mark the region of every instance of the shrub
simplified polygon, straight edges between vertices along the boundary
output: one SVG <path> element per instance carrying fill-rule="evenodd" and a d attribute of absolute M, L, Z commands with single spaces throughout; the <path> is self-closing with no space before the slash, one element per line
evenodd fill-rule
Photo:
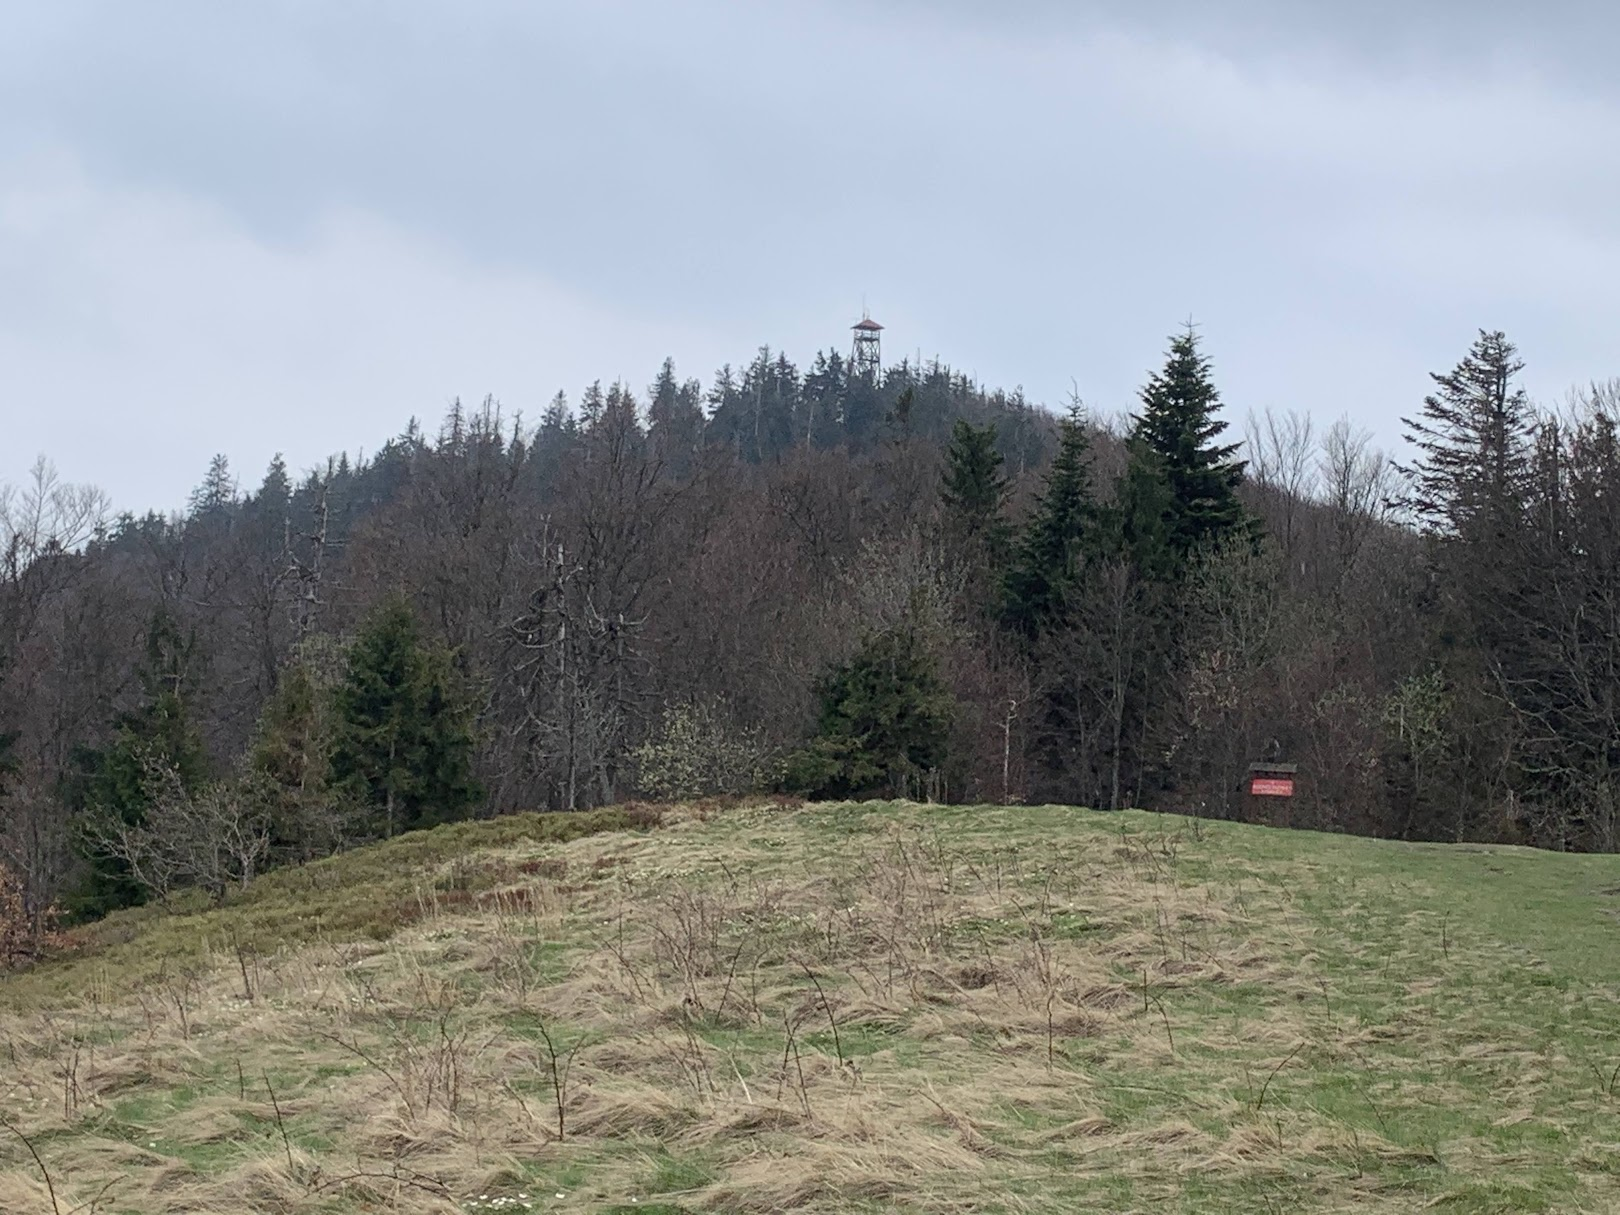
<path fill-rule="evenodd" d="M 736 727 L 723 700 L 708 699 L 666 707 L 650 737 L 633 753 L 640 791 L 656 799 L 670 801 L 749 792 L 769 782 L 769 751 L 757 729 Z"/>
<path fill-rule="evenodd" d="M 222 902 L 231 886 L 245 888 L 259 871 L 270 850 L 270 823 L 262 807 L 264 799 L 238 780 L 214 782 L 194 792 L 187 789 L 178 771 L 156 756 L 143 757 L 143 790 L 149 804 L 141 822 L 132 825 L 113 812 L 88 815 L 84 827 L 96 853 L 118 859 L 142 889 L 164 901 L 184 888 L 205 890 L 216 903 Z"/>

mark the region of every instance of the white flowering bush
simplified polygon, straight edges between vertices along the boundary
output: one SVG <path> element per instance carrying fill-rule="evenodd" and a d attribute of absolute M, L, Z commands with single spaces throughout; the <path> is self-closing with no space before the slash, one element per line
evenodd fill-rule
<path fill-rule="evenodd" d="M 770 779 L 770 750 L 757 729 L 736 727 L 725 701 L 716 698 L 667 706 L 647 740 L 633 752 L 640 790 L 646 795 L 662 801 L 679 801 L 697 797 L 746 793 L 759 788 Z"/>

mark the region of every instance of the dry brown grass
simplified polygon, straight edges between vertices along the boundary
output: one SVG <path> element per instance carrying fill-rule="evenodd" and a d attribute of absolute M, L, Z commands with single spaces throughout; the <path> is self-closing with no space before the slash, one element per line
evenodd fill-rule
<path fill-rule="evenodd" d="M 1372 1021 L 1318 951 L 1357 952 L 1329 923 L 1291 908 L 1293 873 L 1267 886 L 1188 859 L 1217 852 L 1185 829 L 1115 831 L 1114 819 L 1057 837 L 943 829 L 921 808 L 902 807 L 848 821 L 823 810 L 733 809 L 674 814 L 652 839 L 619 834 L 479 850 L 423 872 L 405 930 L 386 942 L 329 941 L 243 959 L 224 952 L 132 991 L 92 990 L 70 1008 L 0 1014 L 0 1113 L 19 1131 L 0 1146 L 0 1211 L 53 1210 L 25 1137 L 46 1163 L 61 1212 L 272 1212 L 634 1208 L 651 1204 L 735 1212 L 1149 1209 L 1261 1210 L 1286 1191 L 1290 1209 L 1419 1209 L 1448 1191 L 1432 1174 L 1436 1153 L 1402 1131 L 1410 1099 L 1389 1059 L 1436 1046 L 1435 1016 L 1405 1004 Z M 1506 1129 L 1545 1115 L 1534 1081 L 1521 1082 L 1496 1114 Z M 1536 1052 L 1488 1035 L 1469 1048 L 1503 1070 L 1528 1064 Z M 1458 1140 L 1447 1148 L 1451 1170 L 1502 1166 L 1486 1143 Z M 1426 1076 L 1422 1100 L 1477 1101 L 1461 1078 Z M 1305 1075 L 1334 1077 L 1360 1110 L 1301 1094 Z"/>

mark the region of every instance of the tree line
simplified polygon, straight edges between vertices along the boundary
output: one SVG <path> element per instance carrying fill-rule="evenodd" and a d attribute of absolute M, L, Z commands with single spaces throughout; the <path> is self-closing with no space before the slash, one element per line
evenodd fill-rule
<path fill-rule="evenodd" d="M 769 349 L 705 387 L 666 364 L 647 391 L 593 384 L 574 405 L 559 393 L 533 425 L 491 401 L 452 409 L 432 436 L 415 424 L 367 458 L 338 457 L 295 480 L 279 458 L 248 493 L 218 456 L 182 513 L 111 516 L 99 492 L 61 483 L 45 462 L 0 504 L 0 953 L 27 949 L 58 915 L 85 917 L 196 886 L 219 898 L 260 870 L 456 817 L 776 789 L 814 796 L 1137 805 L 1405 838 L 1514 840 L 1561 848 L 1614 849 L 1616 713 L 1620 711 L 1617 389 L 1593 386 L 1557 409 L 1533 408 L 1517 385 L 1519 359 L 1505 336 L 1485 332 L 1410 414 L 1411 465 L 1398 467 L 1347 419 L 1320 432 L 1305 413 L 1253 416 L 1242 444 L 1225 436 L 1212 364 L 1192 329 L 1176 335 L 1129 416 L 1053 415 L 933 362 L 860 378 L 838 354 L 819 354 L 807 371 Z M 1261 804 L 1244 796 L 1243 773 L 1257 759 L 1299 763 L 1298 796 Z"/>

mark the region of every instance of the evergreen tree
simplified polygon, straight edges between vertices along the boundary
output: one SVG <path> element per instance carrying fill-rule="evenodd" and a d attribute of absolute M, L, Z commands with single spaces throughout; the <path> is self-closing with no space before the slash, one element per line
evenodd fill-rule
<path fill-rule="evenodd" d="M 1178 509 L 1173 480 L 1157 450 L 1134 435 L 1127 443 L 1127 463 L 1116 482 L 1113 503 L 1100 513 L 1096 578 L 1078 609 L 1075 633 L 1084 635 L 1094 673 L 1076 718 L 1103 722 L 1106 730 L 1099 739 L 1096 796 L 1117 809 L 1131 790 L 1139 794 L 1160 780 L 1165 740 L 1172 739 L 1184 699 L 1181 683 L 1190 655 L 1184 651 L 1200 610 L 1204 585 L 1193 576 L 1205 560 L 1213 559 L 1234 536 L 1245 545 L 1252 534 L 1240 511 L 1238 526 L 1189 542 L 1184 532 L 1178 544 L 1175 526 L 1186 518 Z"/>
<path fill-rule="evenodd" d="M 1516 526 L 1530 480 L 1534 444 L 1530 405 L 1522 388 L 1512 382 L 1524 365 L 1503 333 L 1481 331 L 1464 359 L 1451 372 L 1430 374 L 1436 390 L 1425 398 L 1419 418 L 1403 418 L 1407 440 L 1421 453 L 1413 466 L 1405 470 L 1413 480 L 1407 504 L 1430 533 L 1472 542 L 1497 537 Z"/>
<path fill-rule="evenodd" d="M 739 394 L 742 411 L 738 420 L 744 454 L 754 463 L 774 458 L 793 444 L 793 418 L 798 411 L 801 382 L 797 368 L 784 354 L 763 346 L 745 372 Z"/>
<path fill-rule="evenodd" d="M 573 432 L 575 425 L 565 391 L 559 390 L 548 404 L 542 415 L 540 434 L 544 436 L 554 436 L 559 442 L 562 436 Z"/>
<path fill-rule="evenodd" d="M 1217 545 L 1234 535 L 1254 528 L 1235 492 L 1243 479 L 1245 462 L 1232 458 L 1240 445 L 1215 443 L 1227 425 L 1215 416 L 1220 400 L 1210 376 L 1211 360 L 1200 351 L 1196 332 L 1189 326 L 1185 333 L 1172 338 L 1164 370 L 1154 373 L 1141 391 L 1142 412 L 1135 417 L 1131 439 L 1151 455 L 1168 488 L 1167 530 L 1170 547 L 1183 563 L 1194 552 Z"/>
<path fill-rule="evenodd" d="M 1059 454 L 1007 581 L 1009 619 L 1028 639 L 1040 705 L 1032 723 L 1031 746 L 1053 796 L 1117 808 L 1128 790 L 1140 788 L 1145 735 L 1164 682 L 1174 604 L 1168 583 L 1177 564 L 1168 539 L 1172 500 L 1167 477 L 1155 453 L 1144 442 L 1130 441 L 1128 464 L 1116 483 L 1113 503 L 1100 507 L 1092 500 L 1084 428 L 1076 411 L 1064 425 Z"/>
<path fill-rule="evenodd" d="M 1045 478 L 1045 488 L 1021 539 L 1004 582 L 1005 617 L 1010 626 L 1033 640 L 1062 610 L 1066 594 L 1077 575 L 1085 544 L 1093 538 L 1098 515 L 1091 484 L 1089 437 L 1080 407 L 1076 405 L 1061 425 L 1059 450 Z"/>
<path fill-rule="evenodd" d="M 1448 644 L 1466 639 L 1492 650 L 1495 662 L 1510 664 L 1527 632 L 1510 619 L 1538 580 L 1525 561 L 1525 550 L 1537 547 L 1529 535 L 1536 474 L 1536 436 L 1529 401 L 1513 379 L 1523 367 L 1515 349 L 1502 333 L 1481 331 L 1467 354 L 1451 372 L 1430 375 L 1436 390 L 1426 397 L 1420 417 L 1402 420 L 1419 459 L 1403 471 L 1411 478 L 1405 504 L 1434 542 L 1429 551 L 1437 609 L 1432 614 Z"/>
<path fill-rule="evenodd" d="M 680 387 L 673 358 L 666 357 L 654 382 L 648 389 L 648 409 L 649 423 L 653 428 L 669 423 L 674 413 Z"/>
<path fill-rule="evenodd" d="M 1127 465 L 1116 482 L 1113 505 L 1102 514 L 1102 536 L 1099 547 L 1111 556 L 1128 561 L 1140 577 L 1152 581 L 1164 581 L 1173 577 L 1177 569 L 1177 555 L 1172 546 L 1171 522 L 1175 507 L 1169 480 L 1156 453 L 1140 440 L 1128 443 Z"/>
<path fill-rule="evenodd" d="M 993 423 L 979 428 L 961 418 L 954 423 L 943 476 L 941 498 L 946 509 L 949 529 L 957 536 L 993 547 L 1004 533 L 1007 525 L 1002 515 L 1007 496 L 1008 480 L 1003 472 L 1003 458 L 996 448 L 997 428 Z"/>
<path fill-rule="evenodd" d="M 543 411 L 540 425 L 534 436 L 530 451 L 528 476 L 538 487 L 545 489 L 557 484 L 564 468 L 577 446 L 579 437 L 578 424 L 570 409 L 566 393 L 558 391 Z"/>
<path fill-rule="evenodd" d="M 1557 519 L 1542 511 L 1548 525 L 1540 537 L 1531 517 L 1536 490 L 1536 436 L 1528 399 L 1514 381 L 1523 364 L 1503 333 L 1482 331 L 1454 370 L 1430 376 L 1434 386 L 1417 418 L 1402 420 L 1419 457 L 1409 469 L 1410 489 L 1405 503 L 1430 538 L 1423 618 L 1434 631 L 1436 654 L 1453 714 L 1447 747 L 1428 766 L 1427 794 L 1419 799 L 1420 785 L 1392 794 L 1417 808 L 1402 828 L 1407 833 L 1431 837 L 1461 834 L 1478 806 L 1487 805 L 1501 793 L 1481 776 L 1485 766 L 1467 757 L 1530 753 L 1545 736 L 1564 739 L 1563 755 L 1571 756 L 1570 738 L 1580 733 L 1568 711 L 1573 705 L 1551 690 L 1561 681 L 1560 661 L 1548 668 L 1542 641 L 1563 607 L 1580 602 L 1579 578 L 1558 559 Z M 1560 766 L 1541 759 L 1520 773 L 1519 795 L 1535 803 L 1549 791 L 1543 774 Z M 1555 461 L 1541 471 L 1552 485 L 1559 475 Z M 1563 653 L 1578 654 L 1586 645 L 1565 640 Z M 1536 723 L 1526 739 L 1524 722 Z"/>
<path fill-rule="evenodd" d="M 335 727 L 333 693 L 342 669 L 342 655 L 328 638 L 317 636 L 306 641 L 293 661 L 282 671 L 275 690 L 264 709 L 247 756 L 247 769 L 254 792 L 263 799 L 271 827 L 271 848 L 274 859 L 308 860 L 332 851 L 344 843 L 350 828 L 347 800 L 330 782 Z"/>
<path fill-rule="evenodd" d="M 230 471 L 227 457 L 223 454 L 217 454 L 211 458 L 209 469 L 202 484 L 192 492 L 189 503 L 190 514 L 194 517 L 202 517 L 218 513 L 234 505 L 237 499 L 237 484 Z"/>
<path fill-rule="evenodd" d="M 804 382 L 802 397 L 803 419 L 797 430 L 798 439 L 807 446 L 826 448 L 836 447 L 842 439 L 843 404 L 847 385 L 847 369 L 845 361 L 836 350 L 818 353 Z"/>
<path fill-rule="evenodd" d="M 915 411 L 917 394 L 915 383 L 904 382 L 884 418 L 884 428 L 888 442 L 897 445 L 907 444 L 914 437 Z"/>
<path fill-rule="evenodd" d="M 833 669 L 818 682 L 816 692 L 821 705 L 816 737 L 808 748 L 789 758 L 785 783 L 809 795 L 840 798 L 879 794 L 906 796 L 922 793 L 927 776 L 944 763 L 954 708 L 950 695 L 939 680 L 935 660 L 915 627 L 907 623 L 870 635 L 852 660 Z"/>
<path fill-rule="evenodd" d="M 467 415 L 460 398 L 455 397 L 441 424 L 436 447 L 440 454 L 460 454 L 464 451 L 468 432 Z"/>
<path fill-rule="evenodd" d="M 888 413 L 884 401 L 896 398 L 903 389 L 903 382 L 892 374 L 887 379 L 875 384 L 870 376 L 846 375 L 843 395 L 840 404 L 843 440 L 851 451 L 868 451 L 880 439 L 884 420 Z"/>
<path fill-rule="evenodd" d="M 743 433 L 740 426 L 741 404 L 740 390 L 733 367 L 727 362 L 716 372 L 705 398 L 707 413 L 705 429 L 705 441 L 713 446 L 731 448 L 740 459 L 743 454 Z"/>
<path fill-rule="evenodd" d="M 607 406 L 606 398 L 599 379 L 587 387 L 582 396 L 579 412 L 580 426 L 582 431 L 588 432 L 595 428 L 602 418 Z"/>
<path fill-rule="evenodd" d="M 669 465 L 678 477 L 690 471 L 694 455 L 700 446 L 704 421 L 701 404 L 702 388 L 694 379 L 682 383 L 677 380 L 673 359 L 666 358 L 654 383 L 649 387 L 648 432 L 654 454 Z"/>
<path fill-rule="evenodd" d="M 601 415 L 596 425 L 606 432 L 618 434 L 633 441 L 641 438 L 643 434 L 637 403 L 633 391 L 621 381 L 615 381 L 610 385 Z"/>
<path fill-rule="evenodd" d="M 950 549 L 963 564 L 969 601 L 987 625 L 996 618 L 1001 580 L 1004 575 L 1011 530 L 1004 514 L 1009 482 L 1002 472 L 1003 459 L 996 447 L 996 427 L 993 423 L 980 429 L 959 418 L 954 425 L 940 489 L 945 540 Z"/>
<path fill-rule="evenodd" d="M 252 501 L 254 507 L 262 516 L 279 520 L 286 518 L 292 495 L 292 486 L 283 455 L 278 452 L 272 459 L 260 487 Z"/>
<path fill-rule="evenodd" d="M 410 607 L 398 598 L 377 611 L 350 648 L 345 675 L 334 692 L 335 730 L 331 769 L 331 782 L 370 814 L 376 830 L 383 835 L 460 819 L 483 796 L 470 771 L 472 744 L 469 709 L 455 684 L 450 653 L 422 641 Z"/>
<path fill-rule="evenodd" d="M 195 639 L 184 636 L 172 616 L 162 610 L 153 616 L 147 632 L 145 660 L 139 673 L 143 692 L 142 704 L 120 717 L 114 737 L 106 748 L 82 756 L 83 773 L 74 799 L 81 809 L 93 815 L 115 817 L 130 826 L 141 826 L 152 798 L 150 782 L 154 770 L 170 771 L 187 794 L 200 788 L 208 772 L 203 747 L 189 716 L 188 685 L 195 658 Z M 137 905 L 145 900 L 145 890 L 135 882 L 125 861 L 92 849 L 83 881 L 67 902 L 76 917 L 96 918 L 118 908 Z"/>

